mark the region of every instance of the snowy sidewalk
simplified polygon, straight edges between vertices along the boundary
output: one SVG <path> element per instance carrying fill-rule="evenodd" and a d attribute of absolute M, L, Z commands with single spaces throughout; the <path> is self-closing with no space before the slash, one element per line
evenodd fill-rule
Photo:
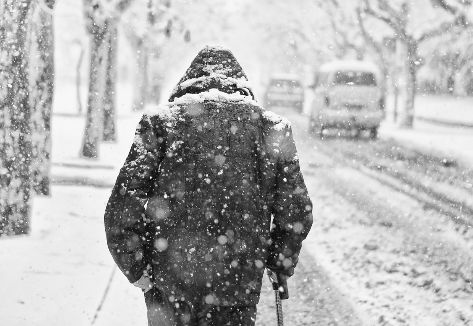
<path fill-rule="evenodd" d="M 129 149 L 140 114 L 118 117 L 119 142 L 115 144 L 101 144 L 100 160 L 89 160 L 78 157 L 83 130 L 84 116 L 53 116 L 52 189 L 51 197 L 35 197 L 33 206 L 31 235 L 0 239 L 0 274 L 2 278 L 1 292 L 3 299 L 0 308 L 0 324 L 12 326 L 29 325 L 69 325 L 73 326 L 92 325 L 146 325 L 146 312 L 141 291 L 133 287 L 115 266 L 106 246 L 103 215 L 112 185 Z"/>
<path fill-rule="evenodd" d="M 454 159 L 459 161 L 466 165 L 473 166 L 473 97 L 457 97 L 442 95 L 425 95 L 419 94 L 416 98 L 415 117 L 414 128 L 410 130 L 406 129 L 400 129 L 392 123 L 388 121 L 383 122 L 381 127 L 380 134 L 380 138 L 391 138 L 401 143 L 406 146 L 427 154 L 431 153 L 437 156 L 444 156 L 448 159 Z M 392 117 L 392 113 L 388 107 L 387 117 Z"/>
<path fill-rule="evenodd" d="M 395 140 L 410 148 L 416 149 L 420 152 L 428 154 L 431 153 L 437 156 L 445 156 L 446 159 L 454 159 L 468 166 L 473 167 L 473 129 L 467 128 L 457 128 L 440 126 L 425 122 L 416 121 L 414 129 L 400 129 L 396 126 L 387 122 L 383 123 L 380 130 L 380 138 L 390 138 Z"/>
<path fill-rule="evenodd" d="M 1 239 L 0 251 L 3 299 L 0 308 L 1 324 L 10 326 L 23 325 L 91 325 L 96 317 L 94 325 L 127 325 L 146 324 L 146 314 L 141 292 L 131 286 L 120 272 L 116 271 L 110 286 L 104 305 L 98 310 L 113 271 L 115 267 L 106 247 L 102 216 L 110 190 L 90 187 L 64 186 L 53 186 L 51 198 L 35 198 L 31 235 L 5 239 Z M 119 319 L 116 312 L 120 312 Z"/>
<path fill-rule="evenodd" d="M 458 97 L 443 95 L 425 95 L 419 94 L 416 98 L 415 106 L 416 114 L 416 121 L 429 121 L 440 125 L 463 126 L 461 125 L 473 127 L 473 97 Z"/>
<path fill-rule="evenodd" d="M 111 187 L 113 184 L 120 168 L 124 161 L 131 145 L 136 127 L 142 114 L 139 113 L 135 114 L 127 114 L 118 116 L 117 122 L 118 138 L 118 143 L 101 143 L 98 160 L 80 158 L 79 155 L 81 146 L 85 120 L 85 116 L 63 115 L 54 115 L 52 126 L 53 130 L 52 163 L 52 169 L 51 174 L 56 183 L 63 184 L 87 184 L 93 182 L 97 186 Z"/>

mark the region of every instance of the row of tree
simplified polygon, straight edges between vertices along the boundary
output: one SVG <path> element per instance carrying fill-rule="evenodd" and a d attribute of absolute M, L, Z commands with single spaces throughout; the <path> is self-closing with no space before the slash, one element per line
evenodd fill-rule
<path fill-rule="evenodd" d="M 0 6 L 0 85 L 0 234 L 20 234 L 28 232 L 31 197 L 35 194 L 49 194 L 49 179 L 51 136 L 50 122 L 53 93 L 54 69 L 52 12 L 55 4 L 54 0 L 35 1 L 29 0 L 1 0 Z"/>
<path fill-rule="evenodd" d="M 53 18 L 55 0 L 0 0 L 0 189 L 0 235 L 29 233 L 31 202 L 34 195 L 50 195 L 51 138 L 51 119 L 54 89 L 54 41 Z M 139 74 L 143 75 L 143 84 L 147 83 L 147 61 L 149 56 L 153 54 L 162 42 L 150 49 L 147 40 L 151 34 L 170 36 L 173 29 L 185 30 L 170 9 L 170 0 L 149 0 L 145 3 L 131 0 L 83 0 L 83 6 L 86 19 L 86 28 L 90 41 L 90 57 L 87 113 L 81 155 L 87 158 L 98 158 L 99 141 L 116 141 L 116 109 L 115 100 L 117 77 L 117 46 L 118 24 L 123 14 L 135 3 L 138 12 L 144 12 L 146 16 L 143 32 L 138 33 L 132 28 L 127 29 L 127 38 L 134 42 L 140 69 Z M 147 100 L 145 92 L 138 92 L 143 94 L 135 101 L 134 109 L 141 110 Z M 190 33 L 185 31 L 185 39 L 190 40 Z M 139 85 L 143 89 L 147 90 L 147 85 Z"/>
<path fill-rule="evenodd" d="M 86 122 L 81 155 L 88 158 L 98 158 L 98 153 L 99 143 L 101 140 L 108 141 L 115 141 L 116 137 L 115 118 L 116 59 L 117 37 L 118 33 L 117 29 L 118 22 L 122 14 L 131 4 L 132 0 L 105 1 L 101 0 L 84 0 L 84 6 L 86 21 L 86 27 L 90 40 L 90 54 L 89 79 Z"/>
<path fill-rule="evenodd" d="M 399 126 L 409 128 L 413 126 L 414 114 L 414 101 L 418 87 L 418 74 L 420 69 L 429 60 L 435 64 L 447 66 L 458 69 L 455 65 L 465 65 L 469 62 L 461 62 L 459 58 L 464 59 L 469 57 L 466 44 L 463 49 L 457 48 L 455 53 L 446 56 L 438 52 L 440 41 L 446 39 L 457 38 L 472 28 L 469 13 L 472 8 L 472 2 L 467 0 L 361 0 L 356 1 L 338 0 L 320 1 L 320 6 L 325 10 L 330 20 L 334 39 L 337 49 L 337 56 L 341 58 L 346 55 L 347 50 L 353 50 L 359 59 L 363 58 L 366 54 L 372 54 L 376 59 L 388 83 L 383 87 L 386 93 L 390 87 L 395 95 L 395 118 L 399 118 Z M 435 41 L 433 49 L 429 48 L 427 57 L 421 54 L 421 48 Z M 441 58 L 434 62 L 433 57 Z M 469 67 L 473 67 L 470 62 Z"/>
<path fill-rule="evenodd" d="M 115 101 L 117 78 L 117 46 L 118 24 L 126 10 L 129 20 L 121 27 L 136 56 L 136 80 L 133 110 L 142 110 L 149 99 L 150 93 L 156 94 L 156 87 L 159 87 L 159 81 L 151 79 L 155 82 L 150 85 L 149 64 L 150 57 L 159 57 L 160 48 L 171 35 L 175 31 L 183 35 L 185 41 L 190 41 L 190 33 L 184 26 L 177 15 L 172 12 L 170 0 L 149 0 L 145 3 L 131 0 L 118 0 L 114 2 L 101 0 L 84 0 L 84 5 L 87 30 L 90 40 L 89 86 L 88 94 L 86 123 L 81 153 L 84 158 L 98 158 L 99 141 L 116 142 L 116 106 Z M 131 21 L 129 17 L 134 17 Z"/>

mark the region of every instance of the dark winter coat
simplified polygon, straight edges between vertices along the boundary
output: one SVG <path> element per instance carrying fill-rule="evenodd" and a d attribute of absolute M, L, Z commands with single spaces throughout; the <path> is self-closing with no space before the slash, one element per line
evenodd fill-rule
<path fill-rule="evenodd" d="M 303 240 L 309 232 L 312 222 L 312 207 L 301 172 L 290 125 L 286 120 L 261 108 L 252 99 L 251 91 L 246 87 L 246 77 L 237 61 L 229 51 L 216 48 L 205 48 L 197 56 L 171 96 L 171 102 L 157 113 L 143 116 L 137 129 L 134 142 L 124 165 L 120 172 L 106 209 L 105 222 L 108 245 L 113 257 L 130 282 L 138 281 L 146 269 L 152 273 L 155 286 L 175 300 L 193 300 L 192 296 L 199 295 L 208 303 L 220 305 L 245 305 L 258 303 L 264 267 L 268 266 L 281 273 L 292 275 Z M 274 223 L 270 232 L 272 216 Z"/>

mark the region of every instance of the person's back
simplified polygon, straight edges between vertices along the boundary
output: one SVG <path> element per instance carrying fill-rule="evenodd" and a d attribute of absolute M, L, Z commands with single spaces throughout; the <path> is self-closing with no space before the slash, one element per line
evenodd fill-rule
<path fill-rule="evenodd" d="M 121 171 L 108 205 L 105 220 L 109 247 L 118 265 L 132 283 L 143 284 L 143 278 L 151 277 L 153 289 L 146 294 L 150 323 L 168 321 L 170 325 L 197 325 L 199 319 L 208 319 L 209 325 L 252 325 L 256 311 L 264 268 L 268 267 L 277 272 L 290 276 L 296 263 L 302 240 L 306 237 L 312 223 L 311 206 L 300 170 L 290 127 L 285 120 L 264 110 L 253 101 L 250 89 L 246 87 L 246 76 L 230 52 L 217 48 L 206 48 L 200 52 L 172 94 L 169 103 L 156 114 L 143 116 L 131 151 Z M 275 221 L 271 232 L 271 215 Z"/>

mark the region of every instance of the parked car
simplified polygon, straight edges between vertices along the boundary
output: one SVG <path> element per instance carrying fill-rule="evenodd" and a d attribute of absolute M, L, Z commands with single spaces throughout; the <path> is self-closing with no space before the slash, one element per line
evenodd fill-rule
<path fill-rule="evenodd" d="M 334 128 L 354 131 L 357 136 L 364 130 L 368 130 L 371 138 L 377 138 L 379 126 L 385 115 L 384 108 L 385 101 L 380 86 L 380 73 L 376 66 L 370 62 L 358 61 L 334 61 L 321 66 L 317 73 L 313 87 L 314 91 L 314 99 L 311 105 L 309 130 L 322 136 L 325 130 Z"/>
<path fill-rule="evenodd" d="M 265 95 L 265 107 L 270 108 L 276 106 L 287 106 L 295 108 L 301 112 L 303 107 L 304 99 L 304 88 L 298 77 L 295 75 L 281 75 L 275 75 L 271 77 L 266 90 Z"/>

